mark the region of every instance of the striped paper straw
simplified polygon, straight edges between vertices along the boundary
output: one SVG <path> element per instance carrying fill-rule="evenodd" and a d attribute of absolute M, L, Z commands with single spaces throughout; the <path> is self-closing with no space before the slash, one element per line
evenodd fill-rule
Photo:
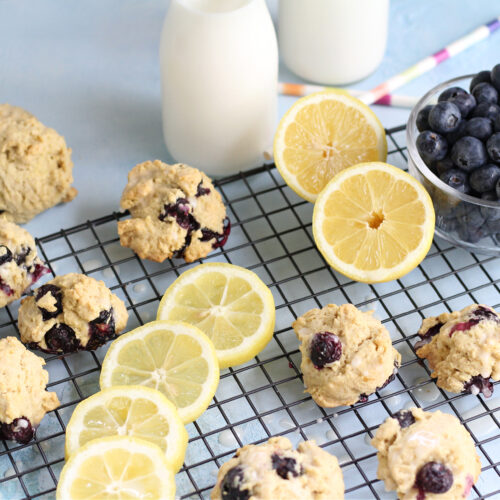
<path fill-rule="evenodd" d="M 279 82 L 278 92 L 281 94 L 300 97 L 316 92 L 326 90 L 333 87 L 320 86 L 320 85 Z M 373 104 L 388 106 L 410 108 L 411 108 L 418 102 L 419 98 L 411 96 L 393 95 L 386 95 Z M 347 92 L 355 97 L 359 97 L 365 95 L 367 91 L 363 90 L 347 89 L 343 88 L 339 89 Z"/>
<path fill-rule="evenodd" d="M 444 61 L 454 56 L 473 45 L 487 38 L 500 27 L 500 16 L 488 23 L 479 27 L 473 31 L 430 56 L 420 61 L 401 73 L 391 78 L 360 97 L 360 100 L 367 104 L 372 104 L 381 99 L 408 82 L 432 69 Z"/>

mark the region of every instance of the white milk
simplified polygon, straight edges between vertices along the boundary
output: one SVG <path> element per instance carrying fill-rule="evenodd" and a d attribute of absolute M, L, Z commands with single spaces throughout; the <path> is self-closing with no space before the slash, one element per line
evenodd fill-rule
<path fill-rule="evenodd" d="M 264 0 L 172 0 L 163 27 L 160 49 L 164 138 L 169 151 L 176 160 L 199 168 L 211 175 L 223 175 L 262 164 L 264 151 L 270 148 L 276 124 L 278 55 L 276 37 L 271 18 Z"/>
<path fill-rule="evenodd" d="M 279 36 L 281 56 L 290 70 L 305 79 L 324 84 L 339 85 L 362 79 L 375 70 L 382 60 L 386 48 L 389 0 L 280 0 L 279 17 Z"/>

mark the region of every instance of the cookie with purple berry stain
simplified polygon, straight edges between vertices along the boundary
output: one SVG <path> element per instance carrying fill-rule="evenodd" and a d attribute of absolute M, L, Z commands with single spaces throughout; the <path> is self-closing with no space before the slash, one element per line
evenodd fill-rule
<path fill-rule="evenodd" d="M 187 262 L 192 262 L 206 256 L 213 250 L 224 246 L 230 233 L 230 223 L 221 196 L 214 187 L 211 180 L 201 171 L 183 164 L 168 165 L 158 160 L 141 163 L 134 167 L 128 175 L 128 183 L 121 197 L 121 208 L 130 211 L 131 218 L 119 221 L 118 230 L 121 245 L 132 249 L 140 258 L 161 262 L 169 258 L 182 258 Z"/>
<path fill-rule="evenodd" d="M 14 337 L 0 339 L 0 439 L 10 440 L 25 444 L 33 439 L 36 429 L 47 412 L 56 409 L 60 404 L 56 393 L 45 391 L 49 376 L 47 371 L 43 369 L 45 362 L 42 358 L 27 350 L 25 346 Z"/>
<path fill-rule="evenodd" d="M 414 346 L 418 356 L 423 359 L 427 359 L 430 367 L 433 371 L 431 375 L 437 379 L 437 385 L 443 389 L 454 393 L 467 392 L 476 395 L 481 393 L 486 397 L 490 397 L 493 392 L 493 381 L 500 380 L 500 315 L 488 305 L 473 304 L 461 310 L 424 319 L 419 332 L 420 339 Z"/>
<path fill-rule="evenodd" d="M 473 485 L 478 479 L 481 468 L 480 460 L 471 437 L 455 416 L 438 411 L 434 412 L 426 412 L 419 408 L 411 408 L 396 413 L 387 419 L 377 430 L 371 443 L 378 451 L 378 464 L 377 477 L 385 482 L 386 491 L 396 491 L 400 500 L 430 500 L 467 498 Z"/>
<path fill-rule="evenodd" d="M 302 356 L 301 368 L 306 388 L 318 405 L 324 407 L 337 407 L 366 401 L 371 394 L 384 387 L 394 379 L 402 357 L 392 346 L 389 331 L 369 312 L 362 312 L 351 304 L 338 305 L 330 304 L 321 309 L 312 309 L 297 319 L 292 325 L 297 336 L 301 342 L 300 349 Z"/>
<path fill-rule="evenodd" d="M 103 282 L 82 274 L 72 273 L 57 277 L 35 290 L 33 295 L 23 300 L 19 309 L 18 320 L 21 341 L 31 347 L 45 352 L 61 354 L 83 350 L 93 350 L 116 338 L 125 327 L 128 319 L 128 314 L 123 301 L 111 292 Z"/>
<path fill-rule="evenodd" d="M 289 440 L 283 437 L 274 437 L 260 445 L 247 445 L 237 450 L 235 456 L 225 463 L 219 470 L 215 487 L 211 494 L 211 500 L 288 500 L 292 499 L 311 500 L 344 500 L 344 485 L 342 473 L 336 457 L 323 450 L 312 441 L 301 442 L 295 451 Z"/>
<path fill-rule="evenodd" d="M 35 242 L 32 236 L 24 229 L 11 222 L 0 219 L 0 307 L 3 307 L 12 302 L 20 298 L 40 277 L 50 271 L 38 257 Z"/>

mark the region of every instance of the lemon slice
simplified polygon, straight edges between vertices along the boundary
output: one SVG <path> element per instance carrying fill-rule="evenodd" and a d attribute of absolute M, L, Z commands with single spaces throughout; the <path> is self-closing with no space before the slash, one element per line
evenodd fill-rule
<path fill-rule="evenodd" d="M 361 162 L 376 161 L 385 161 L 387 156 L 387 144 L 384 128 L 372 110 L 362 102 L 343 91 L 330 89 L 312 94 L 296 101 L 280 122 L 274 140 L 274 157 L 277 168 L 288 186 L 301 197 L 314 203 L 318 195 L 332 177 L 343 169 Z"/>
<path fill-rule="evenodd" d="M 194 325 L 203 330 L 214 343 L 220 368 L 225 368 L 243 363 L 251 359 L 262 350 L 272 337 L 275 321 L 275 313 L 274 300 L 271 292 L 255 273 L 235 265 L 220 263 L 203 264 L 183 273 L 166 291 L 161 301 L 157 315 L 158 319 L 182 320 Z"/>
<path fill-rule="evenodd" d="M 116 435 L 130 435 L 149 441 L 159 446 L 165 454 L 167 461 L 174 471 L 178 471 L 182 465 L 188 441 L 188 434 L 178 414 L 176 407 L 159 391 L 143 386 L 116 386 L 101 391 L 86 399 L 77 405 L 66 428 L 66 457 L 70 456 L 82 446 L 93 439 Z"/>
<path fill-rule="evenodd" d="M 66 463 L 62 470 L 58 484 L 56 495 L 57 500 L 119 500 L 136 498 L 171 500 L 175 499 L 175 484 L 174 475 L 163 453 L 158 446 L 138 438 L 127 436 L 114 436 L 94 440 L 85 445 L 73 454 Z"/>
<path fill-rule="evenodd" d="M 101 389 L 119 385 L 143 385 L 159 390 L 177 407 L 182 422 L 187 423 L 196 419 L 206 410 L 216 391 L 219 379 L 219 369 L 216 353 L 212 343 L 202 331 L 191 325 L 177 321 L 153 321 L 121 336 L 111 344 L 103 362 L 100 379 Z"/>
<path fill-rule="evenodd" d="M 383 282 L 398 278 L 412 270 L 423 260 L 431 245 L 434 233 L 435 215 L 431 198 L 423 186 L 414 178 L 399 168 L 380 162 L 358 164 L 336 175 L 321 193 L 316 202 L 313 215 L 313 235 L 319 250 L 333 268 L 354 280 L 368 283 Z"/>

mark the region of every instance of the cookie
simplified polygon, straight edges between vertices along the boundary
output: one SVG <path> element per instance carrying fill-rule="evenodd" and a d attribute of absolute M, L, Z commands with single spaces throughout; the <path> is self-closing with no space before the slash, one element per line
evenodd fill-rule
<path fill-rule="evenodd" d="M 378 478 L 384 481 L 386 490 L 396 490 L 400 500 L 417 500 L 462 499 L 468 496 L 473 485 L 477 480 L 481 471 L 480 460 L 475 450 L 472 438 L 456 417 L 439 411 L 427 412 L 417 408 L 402 410 L 386 420 L 378 429 L 371 443 L 378 451 Z"/>
<path fill-rule="evenodd" d="M 50 271 L 38 257 L 35 242 L 31 235 L 25 230 L 13 223 L 0 219 L 0 307 L 3 307 L 12 302 L 20 298 L 27 288 L 37 281 L 40 277 Z"/>
<path fill-rule="evenodd" d="M 54 130 L 45 126 L 32 115 L 23 109 L 7 104 L 0 104 L 0 212 L 3 218 L 20 223 L 27 222 L 39 213 L 59 203 L 71 201 L 78 193 L 71 185 L 73 181 L 72 172 L 71 150 L 67 147 L 64 138 Z"/>
<path fill-rule="evenodd" d="M 224 246 L 230 231 L 230 224 L 226 216 L 226 210 L 220 195 L 215 189 L 210 179 L 202 172 L 196 169 L 182 164 L 168 165 L 158 160 L 145 162 L 134 167 L 128 175 L 128 183 L 124 190 L 121 200 L 121 208 L 130 211 L 132 218 L 117 222 L 121 245 L 132 249 L 140 258 L 161 262 L 168 258 L 184 258 L 188 263 L 204 257 L 214 249 Z"/>
<path fill-rule="evenodd" d="M 337 407 L 366 401 L 369 395 L 384 387 L 393 380 L 402 357 L 392 346 L 389 333 L 379 320 L 375 319 L 370 312 L 362 312 L 351 304 L 341 305 L 330 304 L 321 309 L 312 309 L 296 320 L 292 325 L 301 343 L 300 348 L 302 356 L 301 368 L 306 388 L 318 405 L 324 407 Z"/>
<path fill-rule="evenodd" d="M 464 391 L 476 395 L 482 392 L 486 398 L 493 394 L 493 385 L 492 380 L 500 380 L 500 315 L 487 305 L 474 304 L 461 310 L 424 319 L 419 332 L 421 339 L 415 345 L 416 354 L 421 358 L 427 359 L 432 370 L 432 377 L 436 377 L 438 386 L 450 392 L 459 393 Z"/>
<path fill-rule="evenodd" d="M 118 333 L 125 328 L 128 316 L 124 303 L 106 287 L 103 282 L 81 274 L 71 273 L 55 278 L 34 291 L 34 295 L 26 298 L 21 303 L 18 318 L 21 341 L 30 347 L 51 353 L 65 353 L 80 350 L 94 350 L 108 341 L 116 338 Z"/>
<path fill-rule="evenodd" d="M 224 464 L 219 470 L 216 485 L 211 494 L 211 500 L 342 500 L 344 496 L 344 486 L 342 474 L 336 458 L 320 448 L 312 441 L 301 442 L 295 451 L 289 440 L 283 437 L 275 437 L 261 445 L 247 445 L 237 451 L 234 457 Z"/>
<path fill-rule="evenodd" d="M 0 438 L 16 441 L 20 443 L 28 443 L 33 437 L 36 429 L 46 413 L 58 407 L 60 403 L 55 393 L 45 391 L 49 378 L 48 373 L 43 368 L 45 361 L 40 357 L 29 351 L 14 337 L 0 339 Z"/>

